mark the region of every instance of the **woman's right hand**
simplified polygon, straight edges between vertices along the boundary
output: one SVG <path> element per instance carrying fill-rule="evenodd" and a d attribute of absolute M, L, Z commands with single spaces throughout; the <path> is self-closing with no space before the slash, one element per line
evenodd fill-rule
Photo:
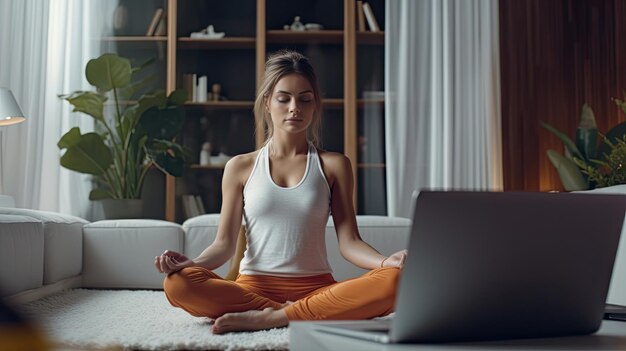
<path fill-rule="evenodd" d="M 155 257 L 155 266 L 159 272 L 168 274 L 171 273 L 176 272 L 184 268 L 193 266 L 194 262 L 186 256 L 180 253 L 174 251 L 166 250 L 163 254 Z"/>

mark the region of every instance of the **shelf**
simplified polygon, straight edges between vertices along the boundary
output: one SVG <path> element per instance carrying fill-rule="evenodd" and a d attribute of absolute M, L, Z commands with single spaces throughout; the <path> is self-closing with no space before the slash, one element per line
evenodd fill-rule
<path fill-rule="evenodd" d="M 322 99 L 322 107 L 325 108 L 337 109 L 345 107 L 344 106 L 344 99 L 338 98 L 330 98 L 328 99 Z"/>
<path fill-rule="evenodd" d="M 102 38 L 102 41 L 117 42 L 131 42 L 135 43 L 140 42 L 167 42 L 167 36 L 114 36 L 112 37 L 106 37 Z"/>
<path fill-rule="evenodd" d="M 275 30 L 267 30 L 267 43 L 300 43 L 305 44 L 316 43 L 339 44 L 343 43 L 344 32 L 341 30 L 327 30 L 305 31 Z"/>
<path fill-rule="evenodd" d="M 190 108 L 211 109 L 252 109 L 254 106 L 254 101 L 209 101 L 205 102 L 185 102 L 185 106 Z"/>
<path fill-rule="evenodd" d="M 358 99 L 357 104 L 359 108 L 363 108 L 366 104 L 378 104 L 383 105 L 385 104 L 385 100 L 383 99 Z"/>
<path fill-rule="evenodd" d="M 185 106 L 189 108 L 198 108 L 221 109 L 250 109 L 254 108 L 254 101 L 223 101 L 215 102 L 209 101 L 207 102 L 185 102 Z M 323 99 L 322 104 L 323 108 L 330 108 L 334 109 L 343 108 L 344 104 L 344 100 L 339 98 L 335 98 L 331 99 Z"/>
<path fill-rule="evenodd" d="M 364 169 L 381 168 L 385 168 L 387 164 L 383 163 L 360 163 L 356 166 L 359 168 Z"/>
<path fill-rule="evenodd" d="M 359 44 L 372 45 L 384 45 L 385 37 L 384 33 L 385 32 L 382 31 L 378 32 L 357 32 L 357 43 Z"/>
<path fill-rule="evenodd" d="M 253 37 L 237 37 L 217 39 L 201 39 L 185 37 L 178 38 L 179 47 L 182 49 L 213 49 L 217 48 L 232 49 L 254 49 L 256 44 L 256 39 Z"/>

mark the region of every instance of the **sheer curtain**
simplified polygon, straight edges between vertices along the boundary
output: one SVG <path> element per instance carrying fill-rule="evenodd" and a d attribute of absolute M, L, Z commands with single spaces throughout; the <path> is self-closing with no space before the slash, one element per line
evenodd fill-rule
<path fill-rule="evenodd" d="M 89 218 L 90 211 L 88 197 L 91 186 L 89 177 L 61 168 L 59 162 L 60 152 L 56 144 L 62 135 L 77 124 L 83 130 L 93 130 L 93 122 L 90 117 L 71 113 L 70 104 L 58 98 L 59 94 L 90 88 L 84 77 L 84 68 L 87 61 L 99 54 L 99 38 L 107 29 L 104 25 L 110 17 L 116 1 L 78 0 L 20 0 L 0 0 L 0 86 L 11 88 L 27 119 L 25 123 L 1 129 L 4 134 L 0 148 L 2 160 L 1 178 L 4 186 L 3 192 L 14 197 L 18 207 L 55 211 Z"/>
<path fill-rule="evenodd" d="M 410 217 L 411 192 L 415 189 L 441 189 L 502 190 L 502 164 L 501 157 L 498 10 L 498 0 L 398 0 L 386 1 L 385 66 L 385 86 L 386 96 L 385 113 L 388 215 Z"/>

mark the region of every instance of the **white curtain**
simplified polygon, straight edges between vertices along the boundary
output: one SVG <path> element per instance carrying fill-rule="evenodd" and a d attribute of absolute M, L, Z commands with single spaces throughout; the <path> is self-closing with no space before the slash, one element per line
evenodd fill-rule
<path fill-rule="evenodd" d="M 386 98 L 385 111 L 388 215 L 409 217 L 412 190 L 435 189 L 502 190 L 502 163 L 501 158 L 498 0 L 398 0 L 386 1 L 385 56 L 385 84 Z"/>
<path fill-rule="evenodd" d="M 0 0 L 0 86 L 11 88 L 27 119 L 22 124 L 0 128 L 4 136 L 0 148 L 2 162 L 0 172 L 4 193 L 14 197 L 18 207 L 46 210 L 88 217 L 90 212 L 88 196 L 91 186 L 88 176 L 64 169 L 59 164 L 60 152 L 56 144 L 62 135 L 73 126 L 80 126 L 82 130 L 93 130 L 93 122 L 90 117 L 71 112 L 70 103 L 60 99 L 57 95 L 90 88 L 84 77 L 84 68 L 88 60 L 98 55 L 100 43 L 97 39 L 108 29 L 104 25 L 111 16 L 108 9 L 114 8 L 116 1 L 103 2 L 95 0 Z"/>

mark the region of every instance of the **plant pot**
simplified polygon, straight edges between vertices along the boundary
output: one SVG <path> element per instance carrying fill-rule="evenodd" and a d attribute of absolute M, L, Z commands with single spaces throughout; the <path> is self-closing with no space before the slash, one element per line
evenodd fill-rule
<path fill-rule="evenodd" d="M 143 203 L 143 199 L 104 199 L 99 201 L 101 201 L 106 219 L 123 219 L 142 218 Z"/>

